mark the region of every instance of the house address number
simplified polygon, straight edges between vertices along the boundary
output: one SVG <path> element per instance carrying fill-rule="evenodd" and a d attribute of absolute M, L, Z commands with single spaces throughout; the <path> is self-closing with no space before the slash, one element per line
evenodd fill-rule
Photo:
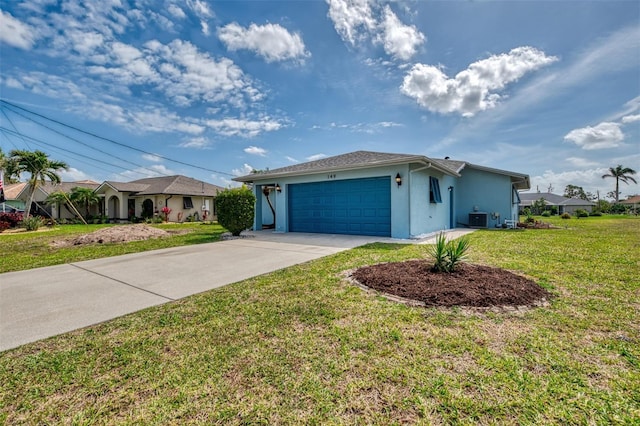
<path fill-rule="evenodd" d="M 329 179 L 334 179 L 336 178 L 336 174 L 328 174 L 327 177 Z"/>

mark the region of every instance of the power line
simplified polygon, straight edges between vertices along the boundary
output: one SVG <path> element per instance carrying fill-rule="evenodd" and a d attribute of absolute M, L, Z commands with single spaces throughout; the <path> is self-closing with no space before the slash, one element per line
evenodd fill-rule
<path fill-rule="evenodd" d="M 4 99 L 0 98 L 0 102 L 10 106 L 21 110 L 57 124 L 102 140 L 129 149 L 145 154 L 154 156 L 170 162 L 206 171 L 229 176 L 235 176 L 232 174 L 195 165 L 166 157 L 131 146 L 81 129 L 77 127 L 70 125 L 19 106 Z"/>
<path fill-rule="evenodd" d="M 42 145 L 50 147 L 52 149 L 65 152 L 94 161 L 96 161 L 94 158 L 68 150 L 64 149 L 30 136 L 19 134 L 21 133 L 0 126 L 0 131 L 6 135 L 4 136 L 10 135 L 29 139 L 34 143 L 38 145 L 43 146 Z M 114 164 L 109 163 L 104 161 L 100 161 L 100 163 L 126 171 L 130 169 Z M 151 171 L 153 176 L 159 173 L 148 169 L 144 169 Z M 138 171 L 140 174 L 144 175 L 146 174 Z"/>
<path fill-rule="evenodd" d="M 159 174 L 155 171 L 147 168 L 139 164 L 135 163 L 94 147 L 89 144 L 65 134 L 44 124 L 37 121 L 25 115 L 13 110 L 9 109 L 14 113 L 43 127 L 51 131 L 71 140 L 80 144 L 96 151 L 114 158 L 121 161 L 151 172 L 154 175 Z M 104 162 L 106 164 L 110 164 L 105 162 Z"/>

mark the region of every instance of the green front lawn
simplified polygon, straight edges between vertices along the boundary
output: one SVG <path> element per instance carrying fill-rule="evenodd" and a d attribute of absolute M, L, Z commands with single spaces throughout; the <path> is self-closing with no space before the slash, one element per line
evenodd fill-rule
<path fill-rule="evenodd" d="M 48 229 L 44 227 L 36 232 L 0 233 L 0 273 L 34 268 L 79 261 L 171 247 L 212 242 L 218 241 L 225 229 L 216 224 L 185 223 L 151 225 L 172 233 L 171 237 L 126 243 L 85 245 L 60 248 L 51 247 L 53 243 L 62 239 L 69 239 L 98 230 L 98 229 L 116 225 L 63 225 Z"/>
<path fill-rule="evenodd" d="M 368 294 L 340 279 L 341 271 L 363 265 L 426 256 L 426 246 L 373 244 L 279 271 L 12 350 L 0 353 L 0 422 L 36 424 L 400 424 L 637 424 L 640 417 L 640 219 L 605 217 L 560 221 L 561 230 L 482 230 L 471 234 L 471 260 L 525 273 L 557 295 L 551 306 L 521 314 L 499 313 L 469 314 L 460 309 L 449 311 L 406 307 Z"/>

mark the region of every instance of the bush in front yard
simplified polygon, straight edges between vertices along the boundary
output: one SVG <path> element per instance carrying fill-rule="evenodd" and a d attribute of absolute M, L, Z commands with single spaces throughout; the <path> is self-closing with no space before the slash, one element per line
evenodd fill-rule
<path fill-rule="evenodd" d="M 232 235 L 237 236 L 244 230 L 250 228 L 253 223 L 256 198 L 250 189 L 243 185 L 243 187 L 227 189 L 217 194 L 216 201 L 218 223 L 232 233 Z"/>
<path fill-rule="evenodd" d="M 577 209 L 575 212 L 576 217 L 580 218 L 589 217 L 589 214 L 587 210 L 581 209 Z"/>
<path fill-rule="evenodd" d="M 566 212 L 561 215 L 562 220 L 563 219 L 571 219 L 571 215 L 568 213 Z"/>
<path fill-rule="evenodd" d="M 39 229 L 45 223 L 43 218 L 39 216 L 30 216 L 22 221 L 22 227 L 26 229 L 28 231 L 35 231 Z"/>
<path fill-rule="evenodd" d="M 18 226 L 19 224 L 23 219 L 23 215 L 20 213 L 9 213 L 3 212 L 5 213 L 0 213 L 0 222 L 4 222 L 8 223 L 10 228 L 14 228 Z"/>

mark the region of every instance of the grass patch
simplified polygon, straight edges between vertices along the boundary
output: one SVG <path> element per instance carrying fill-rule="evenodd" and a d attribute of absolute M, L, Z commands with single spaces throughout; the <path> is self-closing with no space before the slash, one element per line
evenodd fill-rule
<path fill-rule="evenodd" d="M 483 230 L 471 234 L 470 260 L 525 273 L 558 295 L 551 306 L 519 314 L 468 315 L 458 310 L 427 310 L 396 304 L 368 294 L 342 281 L 338 275 L 343 270 L 384 261 L 397 261 L 427 256 L 428 246 L 373 244 L 279 271 L 11 350 L 0 354 L 0 423 L 240 424 L 452 424 L 636 424 L 640 415 L 640 343 L 638 267 L 640 263 L 640 220 L 605 217 L 569 220 L 567 229 L 514 231 Z"/>
<path fill-rule="evenodd" d="M 170 237 L 125 243 L 84 245 L 58 248 L 52 248 L 51 244 L 55 241 L 62 239 L 68 239 L 92 232 L 102 228 L 116 225 L 64 225 L 49 229 L 43 229 L 37 232 L 26 232 L 11 234 L 0 234 L 0 273 L 15 271 L 79 261 L 179 246 L 212 242 L 218 241 L 225 229 L 218 225 L 203 225 L 199 223 L 184 223 L 186 224 L 151 225 L 157 228 L 163 229 L 173 234 Z"/>

